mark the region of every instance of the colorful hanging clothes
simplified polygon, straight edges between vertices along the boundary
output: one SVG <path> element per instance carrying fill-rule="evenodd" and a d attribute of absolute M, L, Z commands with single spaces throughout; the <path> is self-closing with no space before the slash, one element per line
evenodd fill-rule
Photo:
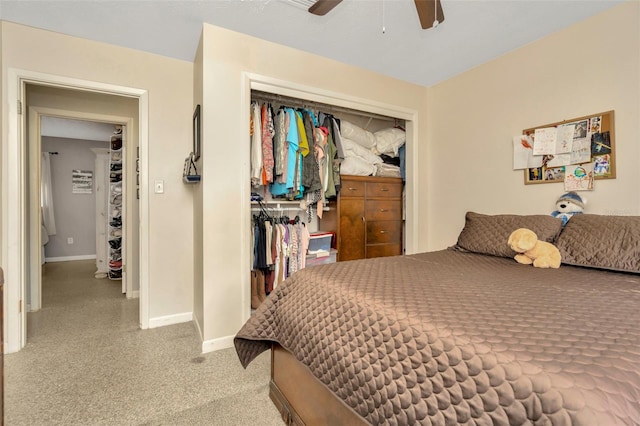
<path fill-rule="evenodd" d="M 271 186 L 271 193 L 275 196 L 286 196 L 293 190 L 296 173 L 296 163 L 298 155 L 297 154 L 299 147 L 299 140 L 296 116 L 295 111 L 291 108 L 285 108 L 289 124 L 287 131 L 286 144 L 287 161 L 286 162 L 286 181 L 284 184 L 280 182 L 274 182 Z"/>
<path fill-rule="evenodd" d="M 252 113 L 251 114 L 250 130 L 251 138 L 251 186 L 259 186 L 262 182 L 262 168 L 263 164 L 262 155 L 261 115 L 261 109 L 258 103 L 252 103 L 251 106 Z"/>
<path fill-rule="evenodd" d="M 274 131 L 273 112 L 270 105 L 263 104 L 261 109 L 262 153 L 262 159 L 263 171 L 262 175 L 263 179 L 263 185 L 274 182 L 274 177 L 273 173 L 275 164 L 273 142 Z"/>

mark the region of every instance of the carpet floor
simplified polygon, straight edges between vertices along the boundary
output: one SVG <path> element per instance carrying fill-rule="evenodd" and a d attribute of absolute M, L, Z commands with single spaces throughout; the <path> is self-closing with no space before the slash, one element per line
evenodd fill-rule
<path fill-rule="evenodd" d="M 93 278 L 95 261 L 76 261 L 46 264 L 43 270 L 42 309 L 27 315 L 27 346 L 21 352 L 5 355 L 5 425 L 283 425 L 280 416 L 268 397 L 270 353 L 261 354 L 245 371 L 241 366 L 233 348 L 202 354 L 200 340 L 194 324 L 187 323 L 145 330 L 139 330 L 138 299 L 125 299 L 121 291 L 121 282 Z"/>

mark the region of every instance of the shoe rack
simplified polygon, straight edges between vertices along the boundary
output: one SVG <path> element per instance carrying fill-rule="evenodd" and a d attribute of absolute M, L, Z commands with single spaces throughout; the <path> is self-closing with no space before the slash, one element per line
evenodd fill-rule
<path fill-rule="evenodd" d="M 110 140 L 109 205 L 109 238 L 108 236 L 109 251 L 108 278 L 114 280 L 122 280 L 122 225 L 123 183 L 122 179 L 123 175 L 123 155 L 124 155 L 122 135 L 122 128 L 118 126 L 115 131 Z"/>

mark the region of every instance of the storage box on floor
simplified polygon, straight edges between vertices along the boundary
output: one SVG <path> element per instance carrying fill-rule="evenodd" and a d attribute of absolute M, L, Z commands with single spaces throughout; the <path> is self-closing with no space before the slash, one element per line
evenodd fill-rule
<path fill-rule="evenodd" d="M 329 249 L 331 250 L 327 252 L 320 252 L 312 254 L 307 254 L 306 259 L 306 267 L 309 267 L 324 264 L 335 263 L 337 258 L 337 250 L 333 249 Z"/>
<path fill-rule="evenodd" d="M 306 267 L 311 266 L 336 262 L 337 254 L 337 250 L 332 249 L 333 232 L 315 232 L 310 235 L 310 240 L 306 260 Z"/>

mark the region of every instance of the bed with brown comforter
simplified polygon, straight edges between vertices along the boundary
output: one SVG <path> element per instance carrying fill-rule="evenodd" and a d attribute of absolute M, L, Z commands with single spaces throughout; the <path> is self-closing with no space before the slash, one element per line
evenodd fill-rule
<path fill-rule="evenodd" d="M 464 229 L 457 249 L 411 255 L 322 265 L 301 270 L 277 288 L 241 329 L 235 339 L 236 350 L 244 367 L 275 341 L 297 358 L 320 382 L 370 424 L 498 424 L 611 425 L 640 423 L 640 274 L 565 265 L 558 269 L 540 269 L 516 263 L 512 258 L 470 251 L 462 246 Z M 548 238 L 559 244 L 564 258 L 576 257 L 555 234 Z M 633 249 L 638 251 L 638 241 L 632 242 Z M 510 233 L 512 225 L 499 232 Z"/>

